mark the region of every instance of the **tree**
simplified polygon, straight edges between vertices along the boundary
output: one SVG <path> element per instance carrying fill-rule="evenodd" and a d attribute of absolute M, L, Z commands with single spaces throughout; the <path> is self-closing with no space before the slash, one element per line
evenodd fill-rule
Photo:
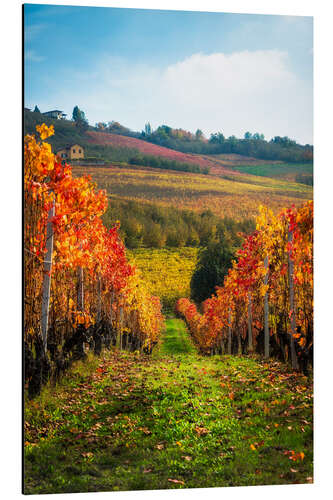
<path fill-rule="evenodd" d="M 161 225 L 152 221 L 148 221 L 143 233 L 143 242 L 145 246 L 152 248 L 161 248 L 165 245 L 166 241 L 166 236 L 162 230 Z"/>
<path fill-rule="evenodd" d="M 191 280 L 191 298 L 197 302 L 202 302 L 212 295 L 215 291 L 216 286 L 222 286 L 224 279 L 232 265 L 232 261 L 234 258 L 234 252 L 232 248 L 227 242 L 215 241 L 199 252 L 198 262 Z"/>
<path fill-rule="evenodd" d="M 72 119 L 72 120 L 76 122 L 81 121 L 87 121 L 84 111 L 80 110 L 78 106 L 77 105 L 73 108 Z"/>
<path fill-rule="evenodd" d="M 99 122 L 95 124 L 95 127 L 99 129 L 100 130 L 105 130 L 107 128 L 107 124 L 104 122 Z"/>
<path fill-rule="evenodd" d="M 249 140 L 252 138 L 252 134 L 248 131 L 244 134 L 244 139 Z"/>
<path fill-rule="evenodd" d="M 76 122 L 79 118 L 81 115 L 80 109 L 79 109 L 77 105 L 73 108 L 72 119 L 72 120 Z"/>
<path fill-rule="evenodd" d="M 76 125 L 79 129 L 80 131 L 84 131 L 87 130 L 89 125 L 84 112 L 76 105 L 73 109 L 72 118 Z"/>
<path fill-rule="evenodd" d="M 201 129 L 197 129 L 195 133 L 196 140 L 202 140 L 204 136 L 202 131 Z"/>
<path fill-rule="evenodd" d="M 222 132 L 218 132 L 214 134 L 211 134 L 209 141 L 210 143 L 217 144 L 223 144 L 225 140 L 225 138 Z"/>
<path fill-rule="evenodd" d="M 150 134 L 151 136 L 152 131 L 150 123 L 149 122 L 145 124 L 145 135 L 149 136 Z"/>
<path fill-rule="evenodd" d="M 40 111 L 37 105 L 35 105 L 34 112 L 36 112 L 40 113 Z"/>

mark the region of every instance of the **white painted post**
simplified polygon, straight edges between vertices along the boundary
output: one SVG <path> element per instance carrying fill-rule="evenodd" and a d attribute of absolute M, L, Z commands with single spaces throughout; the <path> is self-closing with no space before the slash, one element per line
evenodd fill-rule
<path fill-rule="evenodd" d="M 232 348 L 232 335 L 231 337 L 232 332 L 231 321 L 232 321 L 231 310 L 229 307 L 229 317 L 228 334 L 228 354 L 231 354 Z"/>
<path fill-rule="evenodd" d="M 264 301 L 264 357 L 267 358 L 269 357 L 269 313 L 268 294 L 268 290 L 265 294 Z M 268 256 L 266 256 L 264 260 L 264 265 L 266 269 L 266 274 L 264 280 L 264 284 L 267 285 L 268 283 L 269 272 L 268 265 Z"/>
<path fill-rule="evenodd" d="M 51 282 L 52 260 L 54 238 L 54 234 L 52 220 L 55 214 L 55 203 L 54 200 L 50 209 L 49 208 L 48 217 L 46 235 L 46 254 L 44 260 L 44 271 L 42 291 L 42 311 L 41 318 L 42 338 L 43 342 L 44 352 L 46 352 L 47 346 L 47 338 L 48 328 L 49 312 L 50 294 Z"/>
<path fill-rule="evenodd" d="M 294 263 L 291 257 L 291 251 L 289 251 L 288 256 L 289 293 L 290 303 L 291 319 L 290 317 L 291 325 L 291 331 L 289 332 L 290 338 L 290 344 L 292 367 L 293 369 L 298 370 L 299 366 L 298 367 L 298 362 L 296 354 L 294 336 L 293 336 L 296 332 L 295 304 L 294 303 L 294 284 L 293 280 L 294 270 Z M 293 232 L 289 230 L 288 233 L 288 242 L 292 244 L 293 236 Z"/>
<path fill-rule="evenodd" d="M 251 292 L 248 292 L 248 346 L 249 352 L 252 352 L 253 350 L 253 344 L 252 325 L 252 305 Z"/>

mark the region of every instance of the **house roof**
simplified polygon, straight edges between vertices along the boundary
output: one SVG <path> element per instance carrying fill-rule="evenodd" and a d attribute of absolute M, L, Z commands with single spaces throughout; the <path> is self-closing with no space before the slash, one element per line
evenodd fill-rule
<path fill-rule="evenodd" d="M 81 144 L 75 143 L 73 144 L 67 145 L 57 151 L 69 150 L 69 149 L 74 146 L 78 146 L 82 148 L 83 149 L 84 149 L 83 146 L 79 145 Z"/>
<path fill-rule="evenodd" d="M 51 111 L 44 112 L 41 114 L 55 113 L 55 112 L 58 113 L 62 113 L 63 115 L 63 111 L 59 110 L 49 110 Z"/>

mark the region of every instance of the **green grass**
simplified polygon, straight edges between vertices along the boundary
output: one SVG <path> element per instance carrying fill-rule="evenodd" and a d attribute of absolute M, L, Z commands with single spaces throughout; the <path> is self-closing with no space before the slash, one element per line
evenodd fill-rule
<path fill-rule="evenodd" d="M 303 483 L 312 481 L 312 394 L 311 381 L 300 375 L 290 373 L 286 366 L 274 361 L 264 362 L 258 358 L 222 356 L 206 357 L 197 355 L 182 320 L 168 319 L 163 343 L 151 357 L 114 351 L 104 353 L 104 358 L 89 358 L 87 364 L 78 363 L 56 388 L 47 387 L 39 397 L 26 405 L 26 425 L 25 492 L 30 494 L 204 487 Z M 291 461 L 292 452 L 304 452 L 304 460 Z"/>
<path fill-rule="evenodd" d="M 165 355 L 192 354 L 196 351 L 189 336 L 183 321 L 179 319 L 172 318 L 167 320 L 166 325 L 166 329 L 164 335 L 163 341 L 158 352 L 161 355 Z"/>
<path fill-rule="evenodd" d="M 307 163 L 300 164 L 292 163 L 290 164 L 286 163 L 279 164 L 270 164 L 248 165 L 235 165 L 228 168 L 244 173 L 250 174 L 255 176 L 266 177 L 289 180 L 290 181 L 295 181 L 297 174 L 303 174 L 309 176 L 313 176 L 313 163 Z"/>

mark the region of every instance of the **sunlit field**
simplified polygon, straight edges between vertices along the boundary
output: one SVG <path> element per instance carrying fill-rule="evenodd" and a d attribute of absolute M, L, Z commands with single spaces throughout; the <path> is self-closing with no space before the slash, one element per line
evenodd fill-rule
<path fill-rule="evenodd" d="M 279 211 L 284 207 L 293 204 L 299 206 L 306 200 L 312 199 L 312 187 L 297 183 L 293 183 L 264 177 L 259 177 L 248 175 L 232 175 L 222 178 L 211 176 L 180 172 L 174 172 L 159 170 L 129 168 L 110 165 L 106 167 L 89 167 L 77 166 L 73 167 L 73 175 L 80 176 L 89 173 L 100 188 L 106 189 L 108 195 L 141 201 L 154 202 L 165 206 L 169 205 L 185 209 L 189 209 L 200 212 L 209 209 L 221 217 L 228 216 L 238 220 L 257 215 L 259 204 L 266 205 L 275 211 Z"/>
<path fill-rule="evenodd" d="M 142 248 L 133 250 L 127 250 L 127 255 L 129 259 L 142 272 L 142 277 L 146 284 L 150 293 L 159 296 L 164 307 L 168 309 L 172 309 L 177 299 L 184 296 L 189 296 L 190 292 L 190 282 L 196 263 L 198 248 L 186 248 L 172 249 L 168 248 L 158 249 L 147 249 Z"/>

